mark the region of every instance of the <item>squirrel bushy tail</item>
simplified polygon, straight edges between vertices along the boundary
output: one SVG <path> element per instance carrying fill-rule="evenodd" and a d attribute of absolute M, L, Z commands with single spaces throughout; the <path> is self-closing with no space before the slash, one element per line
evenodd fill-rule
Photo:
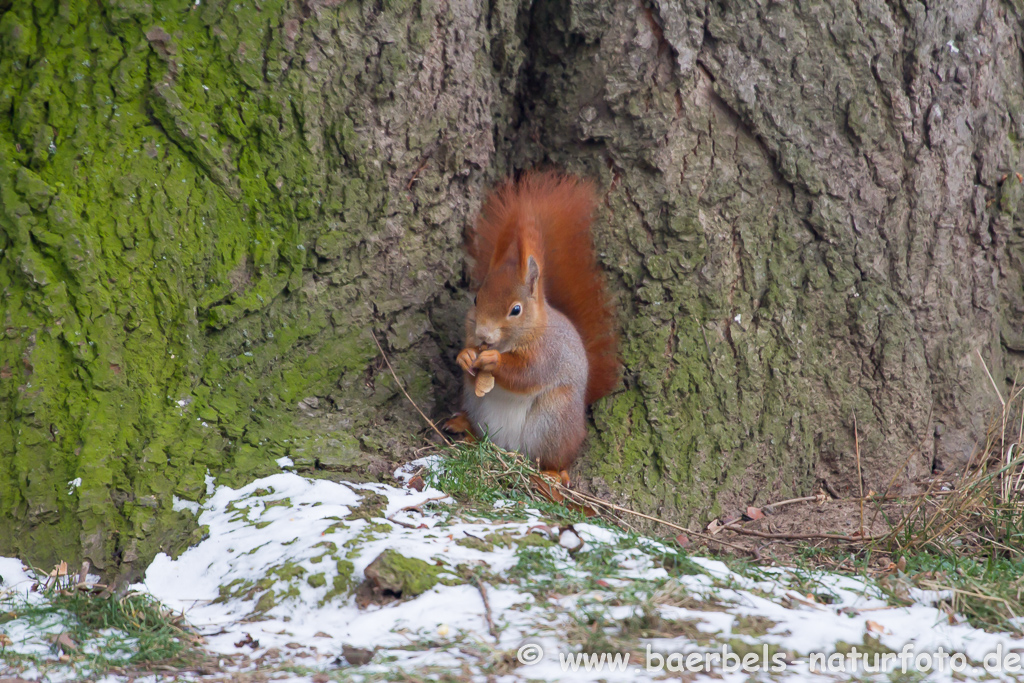
<path fill-rule="evenodd" d="M 573 323 L 583 342 L 589 366 L 585 401 L 588 405 L 611 392 L 619 381 L 618 339 L 614 317 L 595 256 L 590 229 L 596 198 L 592 184 L 575 177 L 555 172 L 528 172 L 517 181 L 508 180 L 494 189 L 485 202 L 478 221 L 466 247 L 473 262 L 471 273 L 474 288 L 479 287 L 491 269 L 509 258 L 525 259 L 532 254 L 539 263 L 545 300 Z"/>

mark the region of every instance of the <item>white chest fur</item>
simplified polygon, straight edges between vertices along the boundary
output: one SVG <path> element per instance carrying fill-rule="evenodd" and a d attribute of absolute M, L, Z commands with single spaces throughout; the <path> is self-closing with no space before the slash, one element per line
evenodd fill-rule
<path fill-rule="evenodd" d="M 511 393 L 496 385 L 486 396 L 479 398 L 469 392 L 467 399 L 467 410 L 470 420 L 489 435 L 492 442 L 508 450 L 523 450 L 523 435 L 528 415 L 536 396 Z"/>

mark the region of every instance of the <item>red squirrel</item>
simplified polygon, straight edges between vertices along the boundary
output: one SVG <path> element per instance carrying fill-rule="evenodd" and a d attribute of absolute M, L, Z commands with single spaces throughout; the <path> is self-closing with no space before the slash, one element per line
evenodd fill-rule
<path fill-rule="evenodd" d="M 611 391 L 618 383 L 619 371 L 614 315 L 597 265 L 590 233 L 591 217 L 596 200 L 593 185 L 575 177 L 553 172 L 530 172 L 517 181 L 507 180 L 490 193 L 465 247 L 471 260 L 471 285 L 477 291 L 466 319 L 466 343 L 456 360 L 464 372 L 463 412 L 452 420 L 477 436 L 485 434 L 500 447 L 525 453 L 546 473 L 568 485 L 568 471 L 577 457 L 586 435 L 586 407 Z"/>

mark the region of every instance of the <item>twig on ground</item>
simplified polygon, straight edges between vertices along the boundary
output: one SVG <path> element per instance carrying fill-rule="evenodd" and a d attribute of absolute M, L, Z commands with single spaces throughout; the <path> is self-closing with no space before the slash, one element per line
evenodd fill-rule
<path fill-rule="evenodd" d="M 494 639 L 496 643 L 500 643 L 500 637 L 496 629 L 493 621 L 492 614 L 485 585 L 483 581 L 478 577 L 474 577 L 474 582 L 480 593 L 485 609 L 485 616 L 489 632 Z"/>
<path fill-rule="evenodd" d="M 633 515 L 691 535 L 709 542 L 718 543 L 742 552 L 752 552 L 751 550 L 734 544 L 690 529 L 658 518 L 610 503 L 586 494 L 568 489 L 555 482 L 553 486 L 570 499 L 574 496 L 590 504 L 611 509 L 616 511 Z"/>
<path fill-rule="evenodd" d="M 737 532 L 741 534 L 770 539 L 807 540 L 832 540 L 850 543 L 864 543 L 882 539 L 884 536 L 859 537 L 834 534 L 811 533 L 807 534 L 779 533 L 774 533 L 762 532 L 743 528 L 733 524 L 725 525 L 721 529 Z"/>
<path fill-rule="evenodd" d="M 778 502 L 760 506 L 762 510 L 767 512 L 781 507 L 793 504 L 805 502 L 814 502 L 819 500 L 819 496 L 808 496 L 804 497 L 789 499 Z"/>
<path fill-rule="evenodd" d="M 407 528 L 415 529 L 419 526 L 406 522 L 393 518 L 398 514 L 405 511 L 415 510 L 423 514 L 422 506 L 428 503 L 449 498 L 447 494 L 426 499 L 418 503 L 409 505 L 401 508 L 385 518 L 391 522 L 395 523 Z"/>

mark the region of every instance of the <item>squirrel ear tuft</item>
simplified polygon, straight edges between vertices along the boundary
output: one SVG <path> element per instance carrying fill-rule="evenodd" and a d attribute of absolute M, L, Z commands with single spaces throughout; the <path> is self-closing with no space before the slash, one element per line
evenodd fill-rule
<path fill-rule="evenodd" d="M 527 270 L 525 279 L 525 283 L 531 297 L 535 297 L 537 293 L 537 284 L 539 280 L 540 272 L 539 267 L 535 259 L 532 255 L 528 257 L 527 264 Z"/>

